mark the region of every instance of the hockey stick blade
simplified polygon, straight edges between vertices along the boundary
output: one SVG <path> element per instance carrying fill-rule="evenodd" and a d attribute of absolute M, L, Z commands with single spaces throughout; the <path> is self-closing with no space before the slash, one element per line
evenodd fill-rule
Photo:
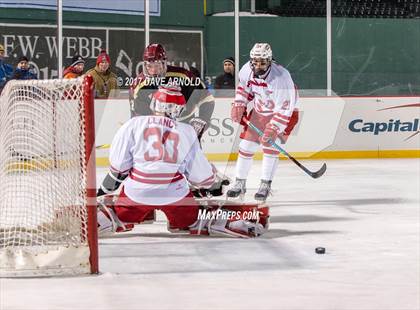
<path fill-rule="evenodd" d="M 319 170 L 314 172 L 310 170 L 303 165 L 298 161 L 291 155 L 275 142 L 271 140 L 267 141 L 276 149 L 291 160 L 300 168 L 307 174 L 313 178 L 316 179 L 320 177 L 326 172 L 327 166 L 325 162 Z M 253 124 L 247 119 L 244 117 L 241 119 L 250 127 L 261 137 L 263 136 L 263 132 Z"/>
<path fill-rule="evenodd" d="M 317 171 L 315 172 L 311 172 L 311 177 L 316 178 L 314 179 L 321 177 L 326 171 L 327 167 L 326 163 L 324 163 L 321 168 Z"/>

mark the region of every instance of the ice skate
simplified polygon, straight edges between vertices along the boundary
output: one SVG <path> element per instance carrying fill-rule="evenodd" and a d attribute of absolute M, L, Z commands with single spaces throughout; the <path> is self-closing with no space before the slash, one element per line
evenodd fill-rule
<path fill-rule="evenodd" d="M 271 193 L 271 185 L 272 181 L 265 180 L 261 180 L 260 186 L 258 191 L 257 192 L 254 197 L 256 201 L 266 201 L 266 200 Z"/>
<path fill-rule="evenodd" d="M 243 199 L 243 197 L 246 192 L 246 179 L 239 179 L 237 177 L 234 185 L 231 189 L 227 191 L 227 197 L 230 198 L 238 198 Z"/>

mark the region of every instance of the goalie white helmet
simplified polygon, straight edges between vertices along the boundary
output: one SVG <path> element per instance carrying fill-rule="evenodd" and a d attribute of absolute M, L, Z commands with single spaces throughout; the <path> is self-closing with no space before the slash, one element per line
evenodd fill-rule
<path fill-rule="evenodd" d="M 253 47 L 250 52 L 250 56 L 251 64 L 254 74 L 258 76 L 262 75 L 266 74 L 265 73 L 269 68 L 271 64 L 272 60 L 272 51 L 271 46 L 267 43 L 256 43 Z"/>
<path fill-rule="evenodd" d="M 156 113 L 160 113 L 172 119 L 177 119 L 183 111 L 186 105 L 186 101 L 185 98 L 181 92 L 181 88 L 179 86 L 171 85 L 167 85 L 165 86 L 161 86 L 153 95 L 152 100 L 150 106 L 152 110 Z"/>

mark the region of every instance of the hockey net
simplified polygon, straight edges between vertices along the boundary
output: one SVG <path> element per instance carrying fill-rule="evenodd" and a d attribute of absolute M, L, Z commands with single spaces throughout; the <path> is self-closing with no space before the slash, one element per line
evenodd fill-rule
<path fill-rule="evenodd" d="M 88 76 L 83 79 L 28 81 L 9 81 L 0 96 L 0 276 L 22 276 L 67 275 L 97 272 L 97 235 L 95 189 L 95 164 L 93 94 L 92 78 Z"/>

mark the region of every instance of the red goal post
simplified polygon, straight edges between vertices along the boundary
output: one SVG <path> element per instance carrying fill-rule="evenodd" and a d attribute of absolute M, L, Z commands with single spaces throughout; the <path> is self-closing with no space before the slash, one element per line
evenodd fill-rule
<path fill-rule="evenodd" d="M 0 277 L 59 275 L 72 275 L 98 272 L 98 251 L 96 209 L 96 169 L 95 158 L 94 89 L 92 76 L 76 79 L 9 81 L 0 96 Z"/>

